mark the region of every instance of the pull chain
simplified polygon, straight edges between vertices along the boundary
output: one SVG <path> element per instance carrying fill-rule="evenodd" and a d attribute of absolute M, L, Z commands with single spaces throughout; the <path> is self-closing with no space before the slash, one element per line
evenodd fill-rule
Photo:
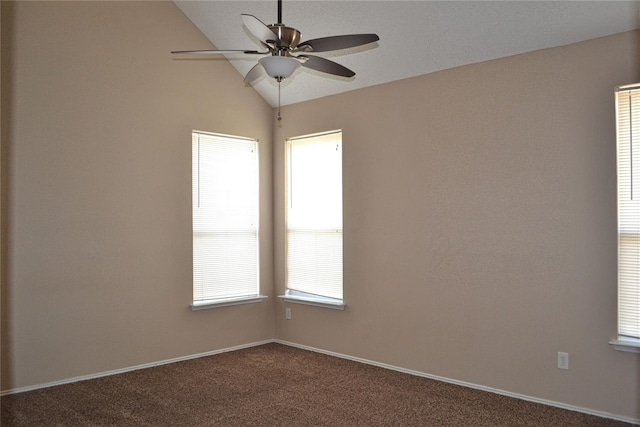
<path fill-rule="evenodd" d="M 278 79 L 278 116 L 277 120 L 280 121 L 282 120 L 281 113 L 280 115 L 281 110 L 281 106 L 280 89 L 281 81 L 282 80 Z"/>

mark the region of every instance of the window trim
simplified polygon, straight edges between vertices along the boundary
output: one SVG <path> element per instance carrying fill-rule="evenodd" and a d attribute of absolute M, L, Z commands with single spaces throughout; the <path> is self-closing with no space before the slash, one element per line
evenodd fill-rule
<path fill-rule="evenodd" d="M 640 90 L 640 84 L 633 84 L 629 85 L 616 87 L 615 92 L 616 124 L 616 141 L 617 173 L 618 177 L 616 186 L 617 196 L 617 223 L 618 221 L 617 238 L 618 255 L 617 264 L 618 276 L 616 289 L 618 302 L 617 313 L 617 338 L 609 341 L 615 350 L 636 353 L 640 353 L 640 337 L 634 337 L 621 334 L 620 313 L 620 296 L 621 290 L 620 273 L 621 269 L 620 264 L 621 239 L 623 235 L 637 238 L 639 234 L 621 232 L 621 211 L 620 213 L 621 205 L 620 199 L 621 189 L 621 185 L 627 185 L 627 181 L 621 181 L 620 174 L 620 149 L 621 139 L 626 142 L 626 139 L 620 136 L 620 115 L 619 111 L 621 107 L 618 95 L 619 92 L 628 92 Z M 630 127 L 633 122 L 635 114 L 629 118 Z M 631 173 L 633 173 L 633 166 L 632 164 L 627 167 L 631 168 Z M 633 144 L 630 139 L 629 143 Z M 637 307 L 640 311 L 640 306 Z M 640 313 L 635 314 L 640 315 Z"/>
<path fill-rule="evenodd" d="M 281 298 L 284 302 L 301 304 L 338 310 L 344 310 L 346 306 L 344 299 L 340 300 L 340 299 L 326 297 L 293 290 L 286 290 L 285 295 L 279 295 L 278 298 Z"/>
<path fill-rule="evenodd" d="M 191 310 L 194 311 L 216 308 L 238 305 L 240 305 L 260 302 L 269 297 L 264 295 L 256 295 L 252 296 L 235 297 L 206 300 L 194 302 L 190 305 Z"/>
<path fill-rule="evenodd" d="M 339 134 L 341 150 L 343 145 L 342 137 L 343 133 L 342 129 L 332 130 L 288 138 L 284 141 L 285 147 L 285 181 L 285 255 L 285 280 L 284 287 L 285 291 L 283 295 L 277 295 L 285 302 L 294 303 L 338 310 L 344 310 L 346 306 L 344 299 L 344 278 L 342 270 L 340 284 L 341 288 L 340 297 L 320 295 L 303 290 L 289 289 L 288 256 L 287 252 L 288 248 L 287 238 L 290 229 L 289 219 L 288 204 L 290 201 L 290 166 L 290 145 L 296 141 L 302 141 L 315 138 L 320 138 Z M 339 231 L 341 235 L 341 246 L 343 243 L 343 235 L 344 231 L 343 222 L 343 211 L 341 208 L 340 217 L 340 226 Z M 341 263 L 345 262 L 342 253 Z M 341 200 L 343 196 L 343 192 L 341 188 Z M 344 185 L 341 177 L 341 187 Z M 331 227 L 326 230 L 335 230 Z M 339 162 L 342 164 L 342 157 Z"/>
<path fill-rule="evenodd" d="M 192 294 L 190 308 L 193 311 L 197 311 L 207 309 L 262 302 L 267 296 L 261 294 L 260 265 L 260 218 L 259 201 L 260 193 L 259 170 L 260 167 L 259 154 L 257 154 L 256 159 L 257 192 L 258 202 L 257 200 L 256 225 L 255 231 L 256 237 L 256 251 L 257 257 L 255 261 L 257 270 L 255 293 L 249 293 L 237 295 L 225 296 L 221 296 L 217 298 L 200 299 L 198 300 L 194 299 L 196 286 L 195 277 L 192 281 L 191 286 Z M 194 135 L 200 135 L 223 139 L 228 141 L 233 140 L 248 142 L 253 142 L 258 153 L 259 153 L 259 139 L 211 132 L 192 130 L 192 145 Z M 195 237 L 194 225 L 192 222 L 192 239 Z M 192 275 L 195 271 L 194 259 L 192 259 Z M 193 164 L 192 166 L 192 179 L 193 181 Z M 192 159 L 193 157 L 193 145 L 192 147 Z M 194 214 L 192 210 L 192 221 Z M 192 181 L 192 191 L 194 185 Z"/>
<path fill-rule="evenodd" d="M 615 350 L 634 353 L 640 353 L 640 339 L 629 338 L 620 336 L 620 338 L 609 341 L 609 344 L 613 346 Z"/>

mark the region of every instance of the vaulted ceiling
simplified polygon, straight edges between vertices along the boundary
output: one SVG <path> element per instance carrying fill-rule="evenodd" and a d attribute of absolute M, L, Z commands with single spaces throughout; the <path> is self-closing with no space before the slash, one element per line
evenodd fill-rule
<path fill-rule="evenodd" d="M 341 1 L 284 0 L 282 7 L 282 22 L 301 31 L 303 40 L 343 34 L 378 33 L 380 41 L 363 47 L 319 54 L 355 71 L 355 78 L 339 78 L 301 67 L 291 77 L 282 82 L 281 103 L 285 105 L 465 65 L 573 43 L 640 28 L 640 1 L 427 1 Z M 260 43 L 244 28 L 240 15 L 244 13 L 254 15 L 266 24 L 277 23 L 277 0 L 242 1 L 176 1 L 176 4 L 218 49 L 261 49 Z M 272 107 L 278 105 L 278 87 L 276 81 L 265 76 L 253 83 L 254 87 Z M 227 57 L 243 77 L 261 57 L 235 55 Z M 175 50 L 207 49 L 211 46 L 175 46 Z"/>

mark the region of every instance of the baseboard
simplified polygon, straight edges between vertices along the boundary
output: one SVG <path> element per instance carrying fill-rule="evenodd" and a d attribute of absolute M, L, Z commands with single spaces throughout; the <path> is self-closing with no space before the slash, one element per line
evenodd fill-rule
<path fill-rule="evenodd" d="M 24 392 L 66 384 L 124 373 L 163 365 L 192 359 L 214 355 L 223 353 L 262 345 L 274 342 L 273 339 L 241 345 L 217 350 L 174 358 L 145 364 L 138 365 L 120 369 L 107 371 L 99 373 L 81 376 L 66 379 L 42 384 L 0 391 L 0 396 Z"/>
<path fill-rule="evenodd" d="M 488 392 L 546 405 L 614 420 L 640 425 L 640 419 L 631 418 L 548 400 L 538 398 L 480 385 L 416 371 L 357 357 L 277 339 L 271 339 L 257 342 L 175 358 L 114 370 L 71 378 L 42 384 L 0 391 L 0 396 L 24 392 L 108 376 L 198 358 L 258 346 L 275 342 L 280 344 L 315 352 L 400 372 Z"/>
<path fill-rule="evenodd" d="M 276 339 L 272 342 L 315 352 L 366 364 L 426 378 L 453 384 L 515 398 L 518 399 L 560 408 L 568 410 L 587 414 L 609 419 L 640 425 L 640 419 L 625 417 L 601 411 L 593 410 L 544 399 L 538 398 L 480 385 L 457 380 L 399 367 L 339 353 L 324 350 L 282 340 Z"/>

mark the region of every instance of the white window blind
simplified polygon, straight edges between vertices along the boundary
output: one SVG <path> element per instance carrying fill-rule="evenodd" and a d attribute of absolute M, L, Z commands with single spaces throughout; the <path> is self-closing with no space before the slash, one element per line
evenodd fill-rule
<path fill-rule="evenodd" d="M 617 142 L 618 196 L 618 332 L 621 337 L 640 339 L 640 85 L 617 88 L 616 94 Z"/>
<path fill-rule="evenodd" d="M 342 184 L 342 135 L 340 131 L 294 138 L 286 141 L 286 160 L 287 164 L 286 183 L 287 188 L 286 237 L 287 291 L 341 300 L 343 295 Z"/>
<path fill-rule="evenodd" d="M 259 292 L 258 231 L 259 207 L 258 144 L 255 140 L 198 132 L 192 132 L 192 208 L 193 230 L 193 306 L 237 298 L 257 296 Z"/>

